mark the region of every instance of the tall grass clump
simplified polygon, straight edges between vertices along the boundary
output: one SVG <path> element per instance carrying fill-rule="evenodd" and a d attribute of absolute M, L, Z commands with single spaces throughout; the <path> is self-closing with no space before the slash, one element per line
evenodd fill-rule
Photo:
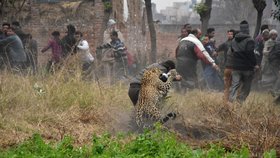
<path fill-rule="evenodd" d="M 80 65 L 75 62 L 74 58 L 67 61 L 65 65 L 53 73 L 47 73 L 42 70 L 39 74 L 33 76 L 27 75 L 12 74 L 8 72 L 1 72 L 0 81 L 0 132 L 3 136 L 0 140 L 0 146 L 9 146 L 20 142 L 35 132 L 41 133 L 48 139 L 61 140 L 67 134 L 71 135 L 74 134 L 78 138 L 82 137 L 82 142 L 89 138 L 87 133 L 101 131 L 105 129 L 109 126 L 105 122 L 103 115 L 108 113 L 108 107 L 122 107 L 127 108 L 130 106 L 128 100 L 124 99 L 123 95 L 126 91 L 125 84 L 118 83 L 112 86 L 102 82 L 103 78 L 94 76 L 94 72 L 89 80 L 85 80 L 80 69 Z M 111 117 L 109 113 L 107 117 Z"/>
<path fill-rule="evenodd" d="M 175 102 L 181 98 L 181 103 L 177 103 L 182 114 L 183 125 L 182 129 L 177 128 L 177 132 L 182 135 L 187 137 L 186 139 L 196 145 L 204 146 L 212 142 L 220 142 L 227 150 L 231 150 L 237 148 L 241 149 L 243 144 L 247 145 L 252 157 L 262 157 L 263 152 L 275 149 L 278 155 L 280 153 L 280 149 L 278 145 L 280 138 L 279 128 L 280 124 L 280 107 L 273 102 L 274 98 L 266 93 L 264 92 L 256 92 L 252 91 L 250 95 L 244 103 L 240 104 L 235 102 L 227 105 L 223 104 L 222 98 L 224 94 L 220 93 L 209 93 L 202 91 L 194 90 L 196 91 L 191 91 L 183 97 L 180 95 L 174 95 L 172 100 Z"/>

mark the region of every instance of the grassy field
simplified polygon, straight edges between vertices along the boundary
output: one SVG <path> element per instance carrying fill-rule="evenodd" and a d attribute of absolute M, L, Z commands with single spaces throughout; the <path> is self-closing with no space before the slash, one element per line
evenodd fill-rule
<path fill-rule="evenodd" d="M 181 157 L 180 153 L 185 157 L 190 152 L 198 157 L 217 157 L 206 154 L 210 151 L 221 153 L 218 157 L 236 157 L 237 153 L 253 157 L 273 157 L 280 154 L 279 138 L 280 114 L 280 106 L 273 104 L 273 97 L 265 93 L 252 92 L 243 105 L 233 104 L 228 107 L 222 104 L 222 93 L 218 93 L 196 90 L 190 92 L 184 95 L 171 92 L 171 97 L 163 109 L 163 113 L 176 109 L 181 113 L 178 118 L 167 123 L 164 128 L 158 128 L 155 132 L 151 131 L 141 134 L 136 134 L 130 126 L 133 107 L 127 95 L 128 81 L 109 86 L 103 83 L 103 79 L 83 82 L 80 73 L 71 74 L 59 73 L 52 75 L 41 75 L 23 77 L 6 73 L 0 76 L 0 142 L 1 150 L 7 158 L 18 152 L 30 154 L 32 148 L 42 149 L 42 153 L 48 151 L 52 153 L 70 152 L 68 156 L 63 155 L 60 157 L 70 157 L 80 152 L 80 157 L 91 157 L 93 153 L 97 154 L 101 150 L 100 157 L 109 157 L 114 153 L 109 153 L 115 148 L 115 153 L 121 157 L 125 157 L 130 154 L 134 157 L 140 157 L 148 153 L 152 153 L 151 157 L 170 157 L 164 153 L 170 147 L 174 153 L 174 157 Z M 102 149 L 96 149 L 93 135 L 95 135 Z M 119 133 L 132 133 L 124 137 L 118 138 Z M 154 142 L 156 147 L 153 152 L 148 150 L 152 147 Z M 104 133 L 112 135 L 104 140 Z M 157 144 L 159 140 L 167 143 Z M 158 135 L 168 134 L 163 138 Z M 138 153 L 133 156 L 132 151 Z M 147 148 L 142 150 L 140 146 Z M 161 156 L 159 151 L 163 152 Z M 40 151 L 32 151 L 35 153 Z"/>

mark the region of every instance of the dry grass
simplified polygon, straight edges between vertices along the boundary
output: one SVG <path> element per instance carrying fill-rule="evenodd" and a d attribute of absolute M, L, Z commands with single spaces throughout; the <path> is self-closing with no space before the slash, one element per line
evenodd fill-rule
<path fill-rule="evenodd" d="M 110 125 L 113 117 L 109 110 L 114 108 L 121 107 L 117 109 L 126 108 L 129 106 L 129 100 L 122 98 L 126 92 L 126 88 L 120 84 L 116 84 L 113 88 L 103 84 L 97 84 L 96 80 L 90 81 L 83 81 L 79 71 L 75 65 L 71 65 L 66 68 L 62 68 L 62 72 L 58 71 L 53 75 L 48 75 L 28 76 L 24 77 L 7 73 L 1 74 L 0 79 L 0 146 L 7 147 L 16 144 L 29 137 L 35 132 L 39 133 L 48 140 L 61 140 L 65 135 L 69 135 L 73 136 L 78 144 L 90 142 L 92 134 L 96 133 L 100 134 L 111 129 Z M 72 74 L 70 68 L 78 73 Z"/>
<path fill-rule="evenodd" d="M 247 145 L 251 151 L 253 156 L 259 157 L 263 152 L 273 148 L 276 149 L 278 154 L 280 153 L 280 145 L 279 147 L 280 137 L 279 129 L 280 121 L 280 107 L 279 107 L 273 103 L 273 98 L 267 94 L 252 92 L 245 103 L 241 105 L 237 103 L 227 106 L 222 104 L 222 94 L 216 93 L 210 93 L 198 91 L 194 91 L 184 96 L 176 95 L 173 101 L 182 102 L 178 105 L 183 117 L 182 121 L 184 130 L 174 127 L 175 129 L 186 141 L 191 143 L 195 146 L 203 146 L 215 142 L 221 143 L 226 149 L 231 150 L 235 148 L 239 148 L 243 145 Z"/>
<path fill-rule="evenodd" d="M 109 87 L 104 84 L 97 84 L 96 80 L 90 81 L 82 81 L 80 72 L 74 74 L 68 73 L 64 67 L 62 72 L 58 72 L 54 75 L 43 75 L 22 77 L 17 75 L 5 74 L 0 76 L 0 146 L 3 148 L 11 146 L 20 142 L 29 137 L 34 133 L 40 133 L 46 140 L 53 141 L 61 140 L 66 135 L 71 135 L 75 140 L 78 145 L 90 143 L 92 134 L 101 134 L 107 131 L 114 132 L 119 132 L 128 131 L 128 125 L 132 108 L 130 101 L 127 95 L 127 83 L 118 83 L 114 86 Z M 243 105 L 235 104 L 228 106 L 222 104 L 222 93 L 212 93 L 196 90 L 183 95 L 172 92 L 168 104 L 162 111 L 169 111 L 175 108 L 180 112 L 180 116 L 175 121 L 171 121 L 167 124 L 174 132 L 178 133 L 178 137 L 194 147 L 203 147 L 210 143 L 220 143 L 229 151 L 247 144 L 253 155 L 257 157 L 263 152 L 273 148 L 280 154 L 279 140 L 280 112 L 280 107 L 273 104 L 273 99 L 269 94 L 253 92 Z"/>

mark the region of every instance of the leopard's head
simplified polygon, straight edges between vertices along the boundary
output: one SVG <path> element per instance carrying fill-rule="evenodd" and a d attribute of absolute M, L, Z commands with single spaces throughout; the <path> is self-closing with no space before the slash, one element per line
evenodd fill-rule
<path fill-rule="evenodd" d="M 146 84 L 150 84 L 154 82 L 159 79 L 159 77 L 162 73 L 160 69 L 156 68 L 152 68 L 147 70 L 146 70 L 143 75 L 143 77 L 141 81 L 141 84 L 145 85 Z"/>

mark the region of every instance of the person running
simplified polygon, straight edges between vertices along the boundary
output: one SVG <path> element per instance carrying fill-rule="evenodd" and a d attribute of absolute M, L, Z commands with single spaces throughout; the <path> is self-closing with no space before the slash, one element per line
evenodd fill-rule
<path fill-rule="evenodd" d="M 49 41 L 47 45 L 48 46 L 46 46 L 40 51 L 43 53 L 47 51 L 47 50 L 51 48 L 52 49 L 52 53 L 51 57 L 48 62 L 46 68 L 47 72 L 50 72 L 51 67 L 54 65 L 58 65 L 60 63 L 62 55 L 62 49 L 60 37 L 60 33 L 59 31 L 55 31 L 51 33 L 52 37 Z"/>

